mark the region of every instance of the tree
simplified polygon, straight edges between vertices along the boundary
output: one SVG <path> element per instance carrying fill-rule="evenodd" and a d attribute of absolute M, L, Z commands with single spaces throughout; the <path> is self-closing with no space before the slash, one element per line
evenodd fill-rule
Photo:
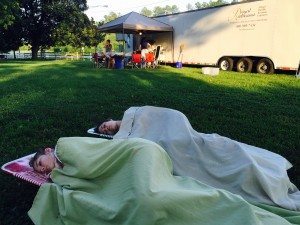
<path fill-rule="evenodd" d="M 210 7 L 212 7 L 222 5 L 228 4 L 229 3 L 223 0 L 219 0 L 215 1 L 210 0 L 207 4 L 207 2 L 199 3 L 201 2 L 196 2 L 195 5 L 196 8 L 199 9 Z"/>
<path fill-rule="evenodd" d="M 104 16 L 104 23 L 110 22 L 111 21 L 119 17 L 120 17 L 120 13 L 118 13 L 118 14 L 114 12 L 110 12 L 109 14 Z"/>
<path fill-rule="evenodd" d="M 81 14 L 81 19 L 79 21 L 78 19 L 76 23 L 69 24 L 71 23 L 63 23 L 55 30 L 54 35 L 54 39 L 56 44 L 62 46 L 70 45 L 70 46 L 78 48 L 86 47 L 94 47 L 96 48 L 98 44 L 104 40 L 105 34 L 101 33 L 98 29 L 98 26 L 101 24 L 96 24 L 96 23 L 92 18 L 90 22 L 88 18 L 84 13 L 82 16 Z M 80 16 L 79 15 L 77 19 L 80 18 Z"/>
<path fill-rule="evenodd" d="M 166 13 L 169 14 L 178 13 L 179 12 L 179 8 L 175 5 L 169 6 L 170 5 L 166 5 L 165 8 Z"/>
<path fill-rule="evenodd" d="M 90 47 L 94 47 L 96 52 L 97 47 L 99 43 L 104 41 L 105 37 L 105 34 L 101 33 L 98 29 L 98 26 L 102 25 L 103 23 L 99 22 L 101 23 L 96 24 L 94 20 L 92 20 L 91 23 L 90 27 L 86 28 L 84 32 L 86 39 L 85 37 L 85 42 L 84 42 L 86 46 Z"/>
<path fill-rule="evenodd" d="M 7 52 L 12 50 L 15 51 L 22 45 L 22 31 L 23 31 L 21 23 L 21 13 L 20 9 L 15 6 L 18 6 L 18 2 L 12 1 L 8 2 L 5 0 L 4 1 L 0 3 L 0 11 L 2 14 L 0 18 L 0 52 Z M 3 9 L 7 9 L 5 10 L 3 12 Z"/>
<path fill-rule="evenodd" d="M 151 10 L 145 7 L 140 11 L 140 14 L 145 15 L 143 16 L 151 17 L 153 13 Z"/>
<path fill-rule="evenodd" d="M 76 24 L 84 16 L 83 10 L 87 9 L 86 0 L 19 0 L 19 7 L 21 11 L 21 22 L 17 22 L 11 26 L 17 26 L 21 23 L 22 27 L 22 33 L 23 39 L 25 44 L 29 44 L 31 46 L 32 56 L 33 59 L 37 58 L 38 51 L 43 49 L 54 45 L 56 40 L 53 35 L 56 29 L 63 26 L 63 24 Z"/>
<path fill-rule="evenodd" d="M 7 29 L 8 26 L 12 25 L 14 21 L 16 18 L 17 9 L 19 8 L 17 0 L 1 0 L 0 3 L 0 28 Z"/>
<path fill-rule="evenodd" d="M 18 25 L 14 26 L 8 26 L 7 29 L 0 29 L 0 52 L 8 52 L 12 50 L 15 51 L 19 49 L 19 48 L 22 44 L 22 30 L 21 23 L 15 23 Z M 15 53 L 14 56 L 15 58 Z"/>
<path fill-rule="evenodd" d="M 153 11 L 153 16 L 157 16 L 162 15 L 171 14 L 179 12 L 179 8 L 175 5 L 169 6 L 170 5 L 166 5 L 165 7 L 156 6 Z"/>
<path fill-rule="evenodd" d="M 154 7 L 153 12 L 153 16 L 165 15 L 166 14 L 165 9 L 159 6 L 155 6 L 157 7 Z"/>

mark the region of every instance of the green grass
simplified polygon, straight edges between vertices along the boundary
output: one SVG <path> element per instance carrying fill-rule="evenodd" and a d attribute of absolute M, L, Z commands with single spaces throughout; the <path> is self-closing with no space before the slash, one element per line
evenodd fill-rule
<path fill-rule="evenodd" d="M 95 125 L 98 121 L 108 118 L 120 119 L 124 111 L 131 106 L 150 105 L 173 108 L 183 112 L 190 120 L 193 126 L 197 131 L 205 133 L 217 133 L 245 143 L 261 147 L 280 154 L 287 158 L 295 167 L 291 176 L 294 183 L 300 188 L 300 140 L 300 80 L 290 75 L 269 75 L 243 74 L 232 72 L 222 72 L 217 76 L 213 77 L 201 74 L 200 68 L 189 68 L 177 69 L 168 66 L 153 70 L 140 70 L 132 69 L 118 70 L 94 69 L 89 62 L 69 61 L 1 61 L 0 66 L 0 122 L 1 126 L 0 139 L 1 165 L 7 162 L 33 152 L 37 148 L 45 146 L 53 146 L 59 137 L 66 136 L 87 136 L 86 130 Z M 32 224 L 27 215 L 38 188 L 0 172 L 1 181 L 0 224 Z"/>

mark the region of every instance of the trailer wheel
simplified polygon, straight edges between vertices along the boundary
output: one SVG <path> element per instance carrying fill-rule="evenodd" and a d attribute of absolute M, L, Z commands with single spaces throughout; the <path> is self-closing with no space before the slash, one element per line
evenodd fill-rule
<path fill-rule="evenodd" d="M 227 71 L 231 71 L 233 68 L 233 59 L 229 57 L 222 57 L 219 61 L 218 65 L 221 70 Z"/>
<path fill-rule="evenodd" d="M 240 59 L 237 61 L 236 67 L 238 68 L 236 68 L 238 72 L 251 72 L 252 70 L 253 65 L 253 61 L 249 58 L 245 57 Z"/>
<path fill-rule="evenodd" d="M 273 74 L 274 72 L 274 66 L 271 60 L 267 58 L 263 58 L 259 60 L 256 66 L 256 69 L 257 73 L 264 74 Z"/>

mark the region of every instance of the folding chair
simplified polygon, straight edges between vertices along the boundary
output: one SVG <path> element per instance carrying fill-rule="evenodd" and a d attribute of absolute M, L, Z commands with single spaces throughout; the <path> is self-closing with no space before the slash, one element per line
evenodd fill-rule
<path fill-rule="evenodd" d="M 99 66 L 99 60 L 98 53 L 94 53 L 92 57 L 93 66 L 94 68 L 98 68 Z"/>
<path fill-rule="evenodd" d="M 12 175 L 20 179 L 36 185 L 41 186 L 42 184 L 52 182 L 49 176 L 45 174 L 41 174 L 35 171 L 29 166 L 29 162 L 32 157 L 33 157 L 35 153 L 28 155 L 18 159 L 12 161 L 5 164 L 1 167 L 1 170 L 10 175 Z"/>
<path fill-rule="evenodd" d="M 113 135 L 103 134 L 95 132 L 95 127 L 89 129 L 88 128 L 87 133 L 98 136 L 98 137 L 106 139 L 113 139 Z"/>
<path fill-rule="evenodd" d="M 141 56 L 141 54 L 139 54 L 133 53 L 132 56 L 132 61 L 131 59 L 132 63 L 132 69 L 135 65 L 136 68 L 140 68 L 141 66 L 142 61 Z"/>
<path fill-rule="evenodd" d="M 154 68 L 154 64 L 155 58 L 154 53 L 150 52 L 151 53 L 147 53 L 145 54 L 146 58 L 145 61 L 145 65 L 146 67 L 150 67 Z"/>
<path fill-rule="evenodd" d="M 158 67 L 160 54 L 161 52 L 161 45 L 158 45 L 156 49 L 155 50 L 155 57 L 153 65 L 153 67 Z"/>
<path fill-rule="evenodd" d="M 106 68 L 107 66 L 106 59 L 105 55 L 100 55 L 98 58 L 98 68 Z"/>

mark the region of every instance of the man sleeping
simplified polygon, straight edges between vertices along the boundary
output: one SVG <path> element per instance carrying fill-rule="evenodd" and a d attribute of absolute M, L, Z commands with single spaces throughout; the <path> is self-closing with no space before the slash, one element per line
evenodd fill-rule
<path fill-rule="evenodd" d="M 172 171 L 172 161 L 162 147 L 153 142 L 138 138 L 111 140 L 83 137 L 72 137 L 68 138 L 60 138 L 56 145 L 55 150 L 47 148 L 38 155 L 31 163 L 35 169 L 41 172 L 50 172 L 53 183 L 46 183 L 41 186 L 28 213 L 34 224 L 44 225 L 55 224 L 83 224 L 92 225 L 96 224 L 135 225 L 151 225 L 155 224 L 172 225 L 176 224 L 197 225 L 201 224 L 210 225 L 285 225 L 300 224 L 300 213 L 263 205 L 264 209 L 252 205 L 239 196 L 221 189 L 217 189 L 189 177 L 173 176 Z"/>
<path fill-rule="evenodd" d="M 248 201 L 254 203 L 260 203 L 283 207 L 283 208 L 300 211 L 300 193 L 296 186 L 290 182 L 287 171 L 292 166 L 286 159 L 279 155 L 258 147 L 251 146 L 216 134 L 206 134 L 195 131 L 184 114 L 176 110 L 150 106 L 144 106 L 142 107 L 132 107 L 126 110 L 121 121 L 107 121 L 96 127 L 96 131 L 108 134 L 114 134 L 114 139 L 142 138 L 153 141 L 165 149 L 172 160 L 174 168 L 174 174 L 177 175 L 191 177 L 216 188 L 221 188 L 241 196 Z"/>

